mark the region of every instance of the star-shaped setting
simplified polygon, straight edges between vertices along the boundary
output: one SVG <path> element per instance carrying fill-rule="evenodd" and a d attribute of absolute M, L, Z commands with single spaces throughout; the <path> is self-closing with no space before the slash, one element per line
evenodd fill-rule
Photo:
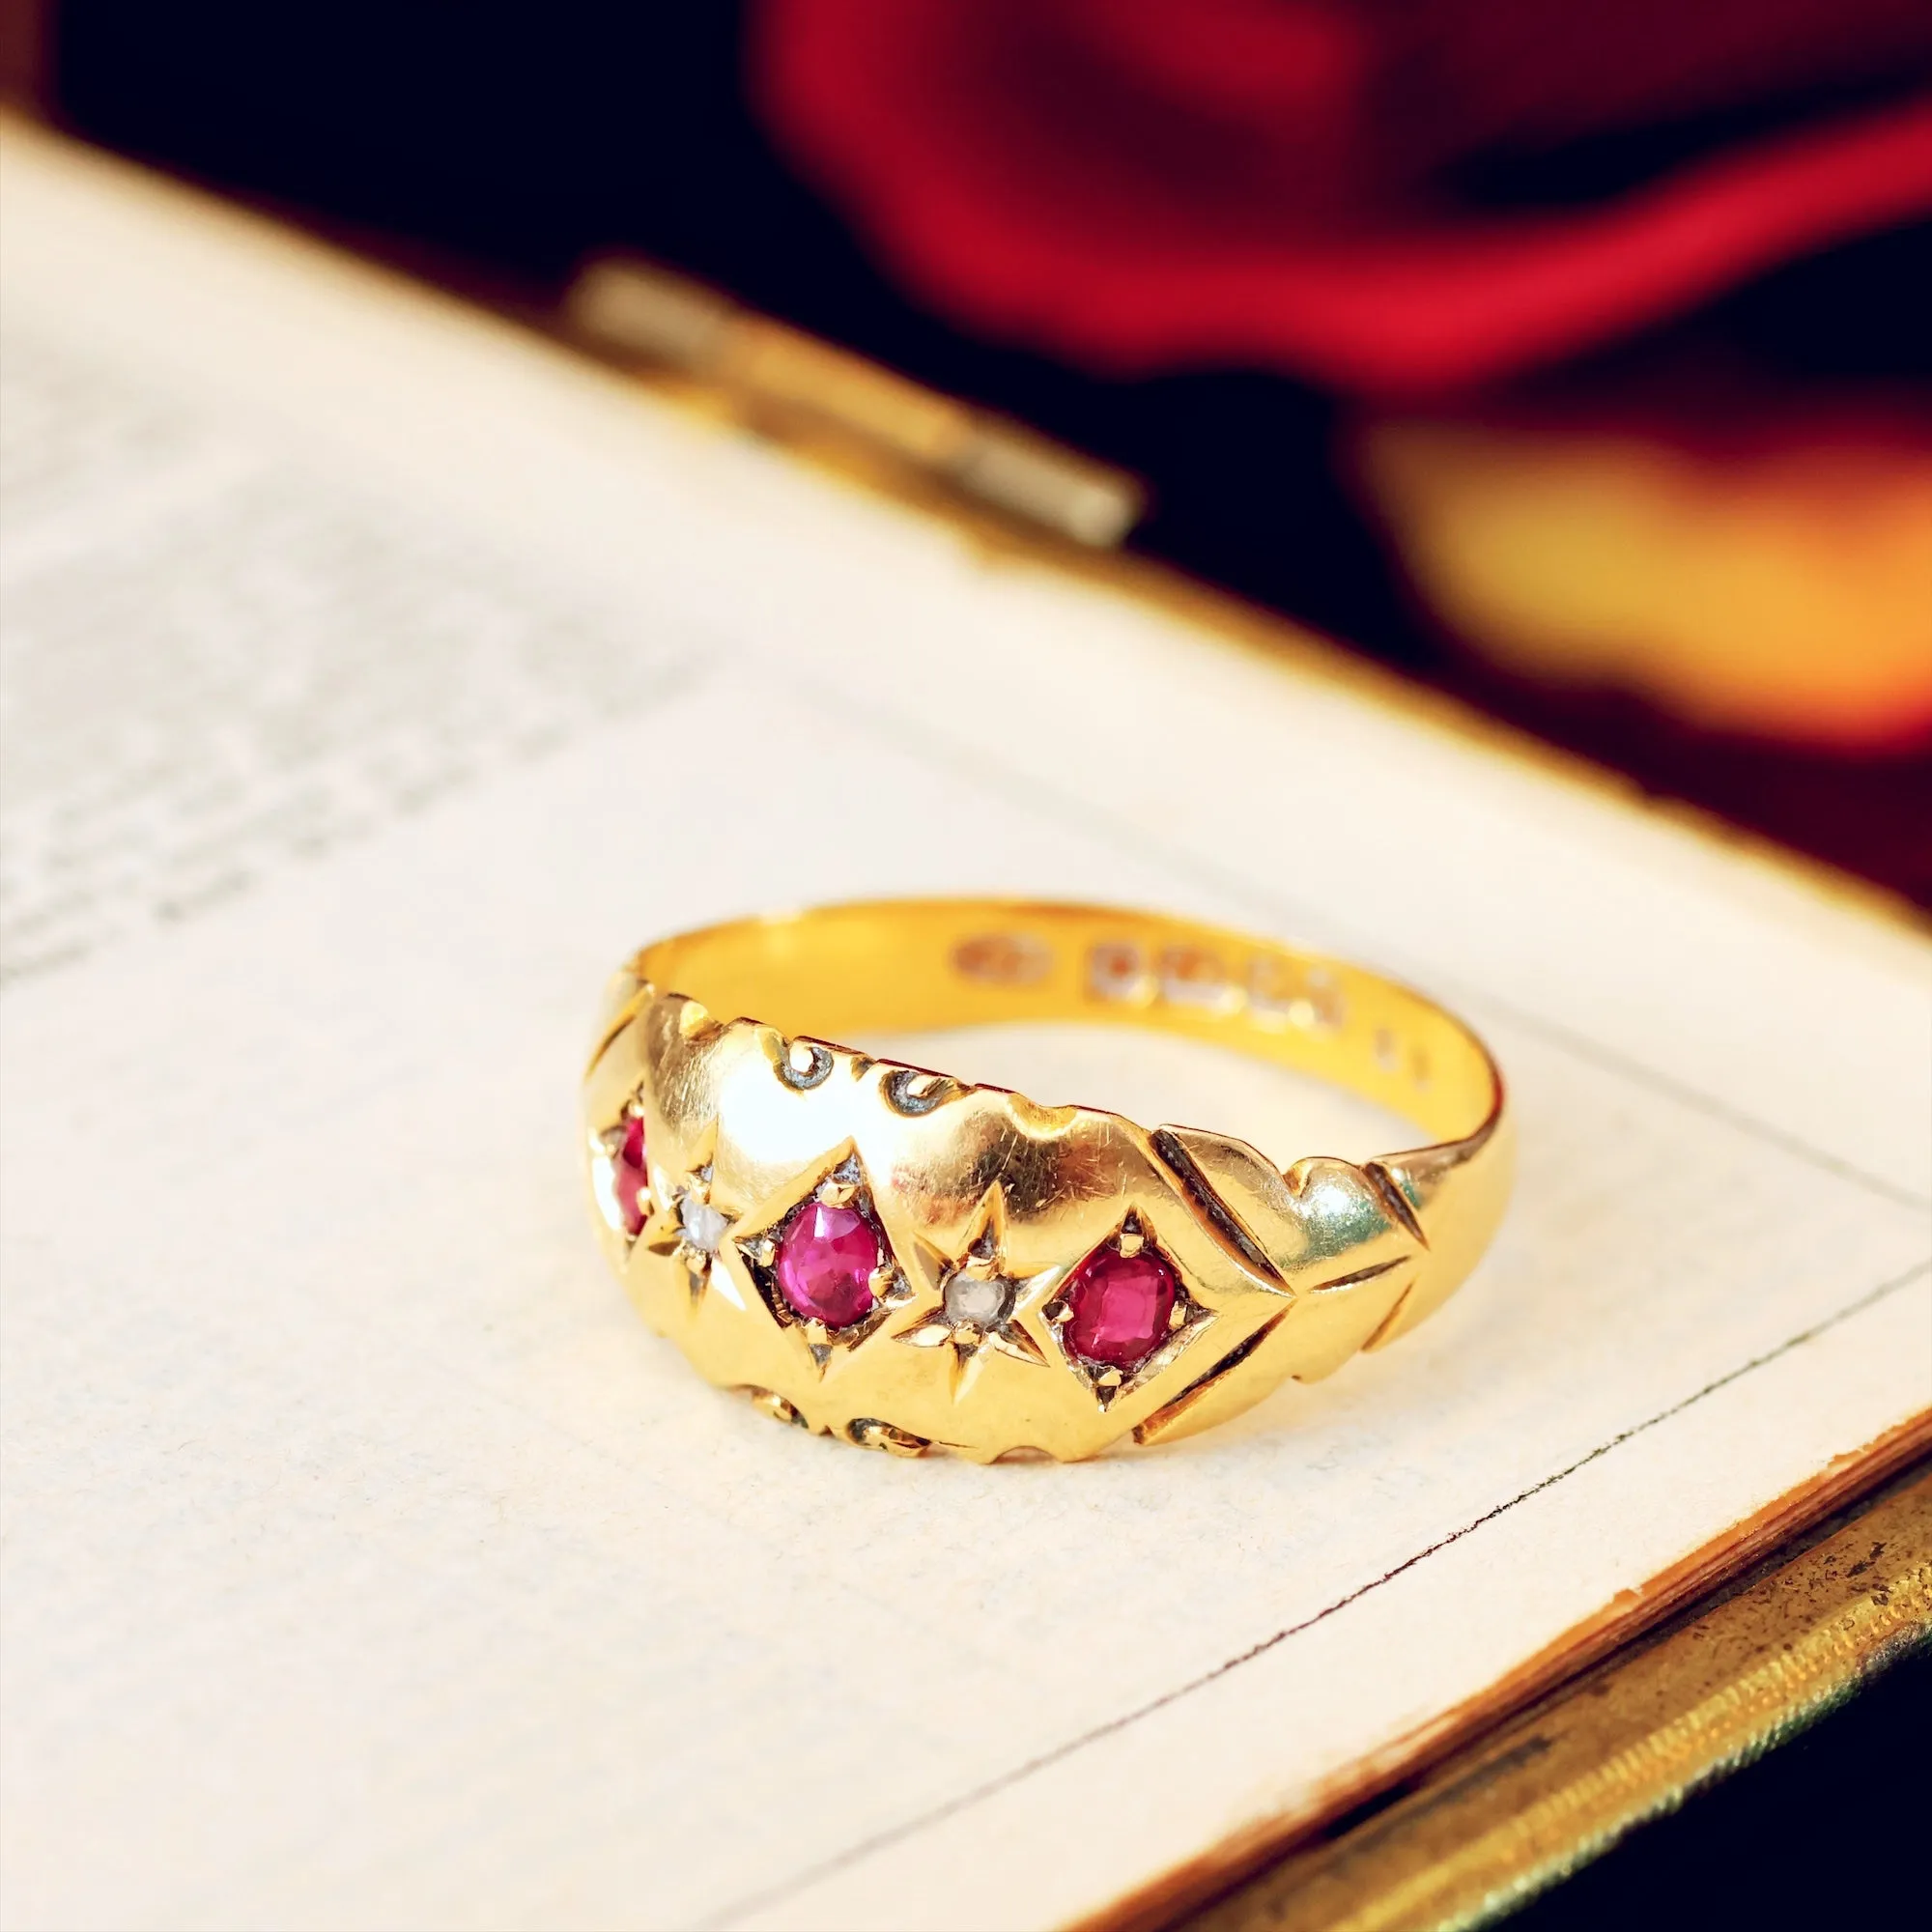
<path fill-rule="evenodd" d="M 618 1124 L 591 1138 L 591 1181 L 602 1215 L 612 1230 L 635 1242 L 652 1209 L 642 1102 L 633 1099 Z"/>
<path fill-rule="evenodd" d="M 1104 1410 L 1119 1395 L 1143 1385 L 1169 1366 L 1213 1316 L 1190 1296 L 1176 1267 L 1130 1212 L 1112 1240 L 1094 1250 L 1072 1270 L 1045 1313 L 1065 1362 Z"/>
<path fill-rule="evenodd" d="M 714 1276 L 715 1265 L 729 1230 L 732 1218 L 711 1202 L 712 1166 L 708 1160 L 672 1188 L 668 1213 L 645 1241 L 650 1252 L 668 1256 L 684 1268 L 694 1305 L 699 1301 Z"/>
<path fill-rule="evenodd" d="M 1005 1232 L 1004 1197 L 997 1186 L 989 1191 L 969 1230 L 963 1253 L 958 1258 L 937 1257 L 939 1305 L 896 1337 L 914 1347 L 950 1349 L 952 1391 L 955 1400 L 974 1379 L 982 1357 L 994 1354 L 1043 1367 L 1045 1359 L 1038 1344 L 1014 1319 L 1028 1285 L 1009 1272 L 1004 1255 Z"/>
<path fill-rule="evenodd" d="M 742 1237 L 737 1244 L 762 1298 L 781 1326 L 798 1333 L 819 1374 L 837 1351 L 856 1348 L 913 1295 L 881 1227 L 856 1156 L 847 1155 L 759 1233 Z"/>

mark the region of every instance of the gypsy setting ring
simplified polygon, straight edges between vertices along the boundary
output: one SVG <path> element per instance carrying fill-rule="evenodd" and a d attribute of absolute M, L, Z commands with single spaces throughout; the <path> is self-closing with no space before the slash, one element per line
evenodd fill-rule
<path fill-rule="evenodd" d="M 1512 1179 L 1514 1124 L 1492 1056 L 1462 1022 L 1409 989 L 1349 963 L 1184 920 L 1075 905 L 937 899 L 859 904 L 716 926 L 647 946 L 613 980 L 582 1093 L 590 1186 L 602 1245 L 643 1316 L 715 1383 L 744 1392 L 776 1418 L 894 1453 L 1087 1458 L 1120 1440 L 1163 1443 L 1228 1420 L 1290 1378 L 1310 1381 L 1406 1331 L 1441 1303 L 1472 1268 L 1500 1221 Z M 1333 1082 L 1417 1122 L 1429 1144 L 1359 1163 L 1314 1154 L 1283 1170 L 1246 1142 L 1198 1127 L 1144 1126 L 1096 1108 L 1054 1106 L 836 1043 L 848 1037 L 1018 1020 L 1119 1022 L 1202 1039 Z"/>

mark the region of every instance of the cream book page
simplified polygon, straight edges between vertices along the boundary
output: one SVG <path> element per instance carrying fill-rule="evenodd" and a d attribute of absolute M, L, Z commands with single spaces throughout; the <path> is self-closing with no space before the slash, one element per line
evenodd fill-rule
<path fill-rule="evenodd" d="M 0 1393 L 5 1499 L 0 1914 L 9 1927 L 1045 1927 L 1106 1912 L 1185 1865 L 1322 1811 L 1530 1661 L 1932 1407 L 1932 974 L 1918 939 L 1679 828 L 1089 583 L 980 553 L 950 528 L 842 488 L 522 333 L 132 172 L 14 128 L 0 158 L 5 817 L 0 858 Z M 1473 1021 L 1504 1065 L 1521 1122 L 1519 1188 L 1495 1248 L 1453 1302 L 1410 1337 L 1189 1442 L 1074 1465 L 899 1462 L 786 1430 L 704 1383 L 635 1317 L 590 1237 L 575 1090 L 605 975 L 643 939 L 727 916 L 857 896 L 952 891 L 1146 903 L 1349 953 L 1421 985 Z M 957 1073 L 1251 1137 L 1280 1160 L 1387 1144 L 1368 1109 L 1202 1049 L 1061 1028 L 923 1043 Z"/>

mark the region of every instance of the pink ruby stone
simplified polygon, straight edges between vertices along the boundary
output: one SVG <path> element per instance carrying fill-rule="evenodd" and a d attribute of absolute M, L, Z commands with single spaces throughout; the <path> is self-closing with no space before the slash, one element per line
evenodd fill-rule
<path fill-rule="evenodd" d="M 1166 1338 L 1177 1293 L 1177 1281 L 1169 1264 L 1150 1246 L 1130 1258 L 1111 1247 L 1095 1251 L 1076 1271 L 1063 1295 L 1071 1314 L 1061 1331 L 1069 1350 L 1087 1362 L 1125 1370 L 1138 1366 Z"/>
<path fill-rule="evenodd" d="M 627 1121 L 621 1143 L 614 1155 L 612 1183 L 626 1234 L 634 1238 L 641 1230 L 647 1215 L 641 1195 L 648 1182 L 648 1169 L 645 1149 L 644 1124 L 640 1118 L 633 1117 Z"/>
<path fill-rule="evenodd" d="M 776 1280 L 786 1303 L 800 1318 L 818 1321 L 829 1328 L 845 1328 L 863 1320 L 876 1305 L 870 1278 L 882 1260 L 878 1239 L 868 1222 L 854 1208 L 831 1206 L 814 1200 L 806 1204 L 793 1217 L 780 1241 L 775 1265 Z"/>

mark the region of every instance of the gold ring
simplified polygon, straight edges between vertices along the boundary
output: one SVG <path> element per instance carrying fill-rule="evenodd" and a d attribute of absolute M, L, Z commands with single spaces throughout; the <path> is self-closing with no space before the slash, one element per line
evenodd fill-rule
<path fill-rule="evenodd" d="M 1084 906 L 936 899 L 850 905 L 712 927 L 647 946 L 613 981 L 583 1092 L 590 1190 L 606 1252 L 645 1318 L 716 1384 L 744 1391 L 777 1418 L 895 1453 L 1088 1458 L 1120 1439 L 1165 1442 L 1231 1418 L 1290 1378 L 1309 1381 L 1410 1328 L 1468 1274 L 1499 1222 L 1511 1184 L 1514 1130 L 1494 1062 L 1468 1028 L 1416 992 L 1349 963 L 1184 920 Z M 1335 1083 L 1418 1122 L 1431 1144 L 1357 1163 L 1318 1155 L 1282 1169 L 1241 1139 L 1075 1106 L 1054 1106 L 836 1043 L 843 1037 L 1017 1020 L 1119 1021 L 1214 1042 Z"/>

